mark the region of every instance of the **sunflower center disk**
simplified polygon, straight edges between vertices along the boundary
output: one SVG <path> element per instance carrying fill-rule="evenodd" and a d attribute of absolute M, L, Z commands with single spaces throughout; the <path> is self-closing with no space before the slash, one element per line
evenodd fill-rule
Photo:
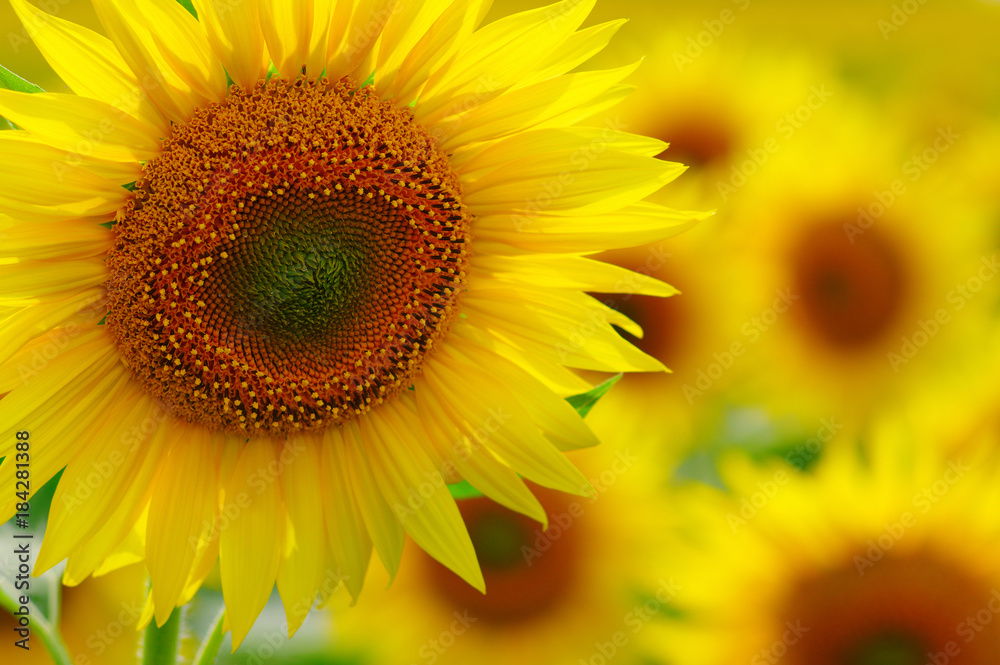
<path fill-rule="evenodd" d="M 902 258 L 891 240 L 875 228 L 869 229 L 862 235 L 850 237 L 844 232 L 844 225 L 838 222 L 819 225 L 805 232 L 793 250 L 791 259 L 794 284 L 793 291 L 801 295 L 801 305 L 797 310 L 805 326 L 825 344 L 836 349 L 850 350 L 865 348 L 880 341 L 891 331 L 905 302 L 909 288 Z"/>
<path fill-rule="evenodd" d="M 470 221 L 461 203 L 459 185 L 447 161 L 408 113 L 347 81 L 273 79 L 248 90 L 233 86 L 225 103 L 207 106 L 163 143 L 162 154 L 144 166 L 144 176 L 115 228 L 117 244 L 109 256 L 109 325 L 132 372 L 177 417 L 229 432 L 274 435 L 338 424 L 366 411 L 408 386 L 424 355 L 447 330 L 465 277 Z"/>
<path fill-rule="evenodd" d="M 899 556 L 889 554 L 877 562 L 867 560 L 860 549 L 852 562 L 801 582 L 788 598 L 784 618 L 773 635 L 763 640 L 770 645 L 771 653 L 788 665 L 924 665 L 935 662 L 951 665 L 976 665 L 1000 662 L 1000 622 L 993 616 L 997 593 L 990 581 L 963 569 L 964 564 L 939 559 L 932 553 L 921 551 Z"/>

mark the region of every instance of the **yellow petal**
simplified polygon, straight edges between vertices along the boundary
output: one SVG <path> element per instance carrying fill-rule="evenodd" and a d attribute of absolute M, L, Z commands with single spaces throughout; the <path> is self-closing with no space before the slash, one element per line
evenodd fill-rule
<path fill-rule="evenodd" d="M 249 89 L 265 76 L 268 67 L 263 34 L 261 28 L 258 2 L 251 0 L 221 3 L 216 0 L 194 0 L 194 5 L 201 23 L 206 31 L 209 43 L 233 81 L 245 88 Z"/>
<path fill-rule="evenodd" d="M 450 152 L 462 146 L 483 141 L 491 141 L 537 127 L 545 127 L 568 112 L 588 104 L 610 90 L 639 66 L 636 64 L 612 70 L 570 74 L 511 91 L 493 100 L 473 108 L 467 113 L 458 115 L 435 125 L 442 138 L 442 150 Z M 622 136 L 600 138 L 604 145 L 627 151 L 627 143 L 617 144 L 612 138 L 623 140 Z M 663 144 L 659 151 L 649 156 L 654 156 L 665 149 L 667 145 Z M 577 146 L 585 151 L 586 146 Z"/>
<path fill-rule="evenodd" d="M 138 0 L 132 3 L 121 0 L 94 0 L 94 5 L 102 24 L 133 73 L 142 80 L 146 94 L 167 118 L 180 124 L 189 120 L 195 108 L 207 102 L 222 101 L 227 93 L 224 69 L 209 48 L 206 36 L 197 22 L 183 7 L 171 0 Z"/>
<path fill-rule="evenodd" d="M 564 451 L 594 446 L 600 442 L 585 422 L 567 401 L 558 396 L 516 364 L 500 357 L 476 344 L 464 339 L 455 339 L 451 350 L 462 362 L 456 366 L 462 371 L 468 371 L 476 367 L 489 367 L 492 375 L 508 385 L 515 385 L 519 388 L 511 394 L 535 424 L 558 449 Z"/>
<path fill-rule="evenodd" d="M 353 72 L 365 62 L 370 62 L 372 51 L 392 14 L 403 6 L 393 0 L 344 0 L 334 4 L 328 39 L 328 51 L 327 76 L 334 80 L 341 78 Z M 367 74 L 362 74 L 359 83 L 367 79 Z"/>
<path fill-rule="evenodd" d="M 435 468 L 426 448 L 429 444 L 425 439 L 418 419 L 394 403 L 385 403 L 367 416 L 375 427 L 376 436 L 364 441 L 373 475 L 383 496 L 416 544 L 480 591 L 486 590 L 471 541 L 456 505 L 439 470 Z"/>
<path fill-rule="evenodd" d="M 328 37 L 330 25 L 330 3 L 317 0 L 260 0 L 260 21 L 271 60 L 284 78 L 295 79 L 304 69 L 309 75 L 316 76 L 325 68 L 327 59 Z"/>
<path fill-rule="evenodd" d="M 55 206 L 77 203 L 93 206 L 95 214 L 117 210 L 131 194 L 117 183 L 98 175 L 87 169 L 85 160 L 57 148 L 30 139 L 22 132 L 7 131 L 0 134 L 0 176 L 5 184 L 2 197 L 11 201 L 43 206 Z"/>
<path fill-rule="evenodd" d="M 244 639 L 266 603 L 274 586 L 281 557 L 281 545 L 284 541 L 284 513 L 279 482 L 270 470 L 277 465 L 274 444 L 268 439 L 255 438 L 247 441 L 226 488 L 226 504 L 236 506 L 238 513 L 220 533 L 220 567 L 224 599 L 231 624 L 234 651 Z"/>
<path fill-rule="evenodd" d="M 353 597 L 357 598 L 363 585 L 371 555 L 372 543 L 356 499 L 351 491 L 347 471 L 339 461 L 338 449 L 345 445 L 340 429 L 331 429 L 324 438 L 321 447 L 321 488 L 323 492 L 323 503 L 327 510 L 326 528 L 328 543 L 333 557 L 339 568 L 339 574 L 345 586 Z"/>
<path fill-rule="evenodd" d="M 140 84 L 110 40 L 90 30 L 71 22 L 45 13 L 24 0 L 10 1 L 32 39 L 52 68 L 72 90 L 81 96 L 102 101 L 119 109 L 157 129 L 160 136 L 165 136 L 170 124 L 150 102 L 143 89 L 147 84 L 155 84 L 155 80 L 143 78 L 144 83 Z"/>
<path fill-rule="evenodd" d="M 609 263 L 580 256 L 534 254 L 527 260 L 517 257 L 482 255 L 475 257 L 475 269 L 488 280 L 493 279 L 518 282 L 530 285 L 543 285 L 548 288 L 569 289 L 601 293 L 621 293 L 667 297 L 678 293 L 677 289 L 648 274 L 643 274 Z"/>
<path fill-rule="evenodd" d="M 515 84 L 514 89 L 525 87 L 571 71 L 604 49 L 616 33 L 627 22 L 626 18 L 597 25 L 573 33 L 544 60 L 540 62 L 537 71 Z"/>
<path fill-rule="evenodd" d="M 13 257 L 22 260 L 56 259 L 65 260 L 85 258 L 106 254 L 112 248 L 114 236 L 111 230 L 98 224 L 87 221 L 74 220 L 63 222 L 56 221 L 45 225 L 31 224 L 17 224 L 2 231 L 2 253 L 4 257 Z"/>
<path fill-rule="evenodd" d="M 103 284 L 107 277 L 104 256 L 63 262 L 29 261 L 22 263 L 0 265 L 0 301 L 27 300 L 62 292 L 71 295 L 78 291 Z"/>
<path fill-rule="evenodd" d="M 401 65 L 415 45 L 451 3 L 451 0 L 428 0 L 424 2 L 396 3 L 391 5 L 392 11 L 382 31 L 378 44 L 375 72 L 375 86 L 379 94 L 386 94 L 393 83 Z"/>
<path fill-rule="evenodd" d="M 115 419 L 110 419 L 96 432 L 75 437 L 74 445 L 79 451 L 67 465 L 54 494 L 46 537 L 38 561 L 39 569 L 47 569 L 69 555 L 87 539 L 103 528 L 111 514 L 118 506 L 143 459 L 144 453 L 127 434 L 130 428 L 148 418 L 153 418 L 160 410 L 154 400 L 139 392 L 132 392 L 114 407 Z"/>
<path fill-rule="evenodd" d="M 20 127 L 54 147 L 75 156 L 114 161 L 138 161 L 150 159 L 158 153 L 159 145 L 155 129 L 120 110 L 103 102 L 76 95 L 52 93 L 29 94 L 0 89 L 0 114 Z"/>
<path fill-rule="evenodd" d="M 405 533 L 400 523 L 380 493 L 371 472 L 365 453 L 363 442 L 377 435 L 372 427 L 370 419 L 363 419 L 357 424 L 349 423 L 344 426 L 344 445 L 342 449 L 341 460 L 348 472 L 353 492 L 376 550 L 384 566 L 392 579 L 397 572 L 403 549 Z"/>
<path fill-rule="evenodd" d="M 435 395 L 449 404 L 454 411 L 453 421 L 472 439 L 496 452 L 498 456 L 524 477 L 540 485 L 572 493 L 585 493 L 589 484 L 572 463 L 543 436 L 527 414 L 515 401 L 505 394 L 505 389 L 499 384 L 489 383 L 470 393 L 471 386 L 460 374 L 451 371 L 444 362 L 431 361 L 425 363 L 425 374 L 428 385 Z"/>
<path fill-rule="evenodd" d="M 458 53 L 453 65 L 429 83 L 414 111 L 417 118 L 423 123 L 432 125 L 457 110 L 467 110 L 472 100 L 479 104 L 486 102 L 530 75 L 537 67 L 539 59 L 544 59 L 571 36 L 593 8 L 595 0 L 565 0 L 560 3 L 504 17 L 475 32 L 466 42 Z"/>
<path fill-rule="evenodd" d="M 589 252 L 645 245 L 670 237 L 690 228 L 699 220 L 707 218 L 710 214 L 678 211 L 647 202 L 639 202 L 608 214 L 583 217 L 548 214 L 493 215 L 476 218 L 477 239 L 500 243 L 526 251 L 551 252 Z"/>
<path fill-rule="evenodd" d="M 277 584 L 285 608 L 289 637 L 295 633 L 307 616 L 328 571 L 329 560 L 323 526 L 327 519 L 322 501 L 320 455 L 315 441 L 301 437 L 292 437 L 285 444 L 279 458 L 282 465 L 281 485 L 288 518 L 291 523 L 294 540 L 292 551 L 283 557 L 277 576 Z"/>
<path fill-rule="evenodd" d="M 604 214 L 637 202 L 656 191 L 685 171 L 681 165 L 609 149 L 599 155 L 589 159 L 582 158 L 578 149 L 574 151 L 563 150 L 535 155 L 496 169 L 473 180 L 463 180 L 464 201 L 472 213 L 478 216 L 508 212 L 532 213 L 539 212 L 555 212 L 579 214 Z"/>
<path fill-rule="evenodd" d="M 421 87 L 442 64 L 450 60 L 483 19 L 492 0 L 474 0 L 470 2 L 452 2 L 441 14 L 402 60 L 397 73 L 391 76 L 385 71 L 377 72 L 376 89 L 385 90 L 387 95 L 399 100 L 399 104 L 407 104 L 415 99 Z"/>
<path fill-rule="evenodd" d="M 68 297 L 25 307 L 0 317 L 0 364 L 7 361 L 30 341 L 48 331 L 61 326 L 71 320 L 76 324 L 97 323 L 104 314 L 106 298 L 103 287 L 80 291 Z"/>
<path fill-rule="evenodd" d="M 162 626 L 173 611 L 188 579 L 197 554 L 207 546 L 212 531 L 217 499 L 218 449 L 212 445 L 209 431 L 202 426 L 185 424 L 176 427 L 170 452 L 161 460 L 161 469 L 150 503 L 146 535 L 147 549 L 146 559 L 152 587 L 157 624 Z"/>
<path fill-rule="evenodd" d="M 516 472 L 485 447 L 474 445 L 445 414 L 439 402 L 431 395 L 428 387 L 419 378 L 414 391 L 418 412 L 426 415 L 421 420 L 432 441 L 446 442 L 450 449 L 442 452 L 463 478 L 488 497 L 510 509 L 529 516 L 547 526 L 547 514 L 537 499 L 527 488 Z"/>

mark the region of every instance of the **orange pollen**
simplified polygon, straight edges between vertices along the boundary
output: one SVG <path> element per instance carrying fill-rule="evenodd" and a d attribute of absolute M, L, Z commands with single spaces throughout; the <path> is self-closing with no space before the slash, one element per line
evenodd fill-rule
<path fill-rule="evenodd" d="M 176 417 L 216 429 L 249 435 L 279 435 L 338 424 L 365 412 L 407 387 L 425 355 L 447 331 L 466 277 L 471 221 L 461 202 L 460 188 L 447 160 L 407 111 L 348 81 L 270 79 L 248 90 L 233 85 L 225 102 L 201 107 L 189 123 L 175 126 L 160 155 L 144 165 L 144 174 L 115 226 L 116 244 L 109 257 L 109 312 L 106 320 L 131 371 Z"/>

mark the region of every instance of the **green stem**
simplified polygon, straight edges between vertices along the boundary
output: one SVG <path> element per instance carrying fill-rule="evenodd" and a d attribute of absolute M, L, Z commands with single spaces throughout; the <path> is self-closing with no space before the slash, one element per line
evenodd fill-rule
<path fill-rule="evenodd" d="M 169 618 L 161 627 L 157 626 L 155 618 L 150 621 L 144 633 L 142 665 L 176 665 L 179 646 L 182 608 L 175 608 Z"/>
<path fill-rule="evenodd" d="M 223 627 L 225 616 L 225 608 L 223 608 L 216 619 L 205 641 L 199 649 L 192 665 L 211 665 L 214 661 L 219 651 L 224 636 Z"/>
<path fill-rule="evenodd" d="M 60 577 L 54 574 L 48 574 L 49 585 L 48 592 L 48 614 L 47 619 L 53 625 L 59 625 L 60 621 L 61 605 L 61 592 L 62 586 Z"/>
<path fill-rule="evenodd" d="M 37 634 L 40 640 L 52 657 L 56 665 L 73 665 L 73 661 L 60 634 L 53 624 L 48 621 L 37 607 L 29 601 L 26 605 L 30 619 L 29 627 Z M 4 584 L 0 584 L 0 606 L 12 614 L 20 609 L 22 604 L 13 598 Z"/>

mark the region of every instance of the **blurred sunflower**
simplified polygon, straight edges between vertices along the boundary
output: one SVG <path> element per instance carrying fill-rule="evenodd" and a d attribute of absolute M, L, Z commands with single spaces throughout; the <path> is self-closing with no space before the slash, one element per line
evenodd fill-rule
<path fill-rule="evenodd" d="M 61 591 L 58 629 L 73 663 L 84 665 L 91 663 L 127 663 L 133 661 L 139 645 L 139 633 L 134 629 L 140 618 L 146 591 L 146 573 L 141 565 L 133 565 L 103 576 L 93 578 L 76 587 L 64 587 Z M 34 628 L 29 641 L 30 649 L 24 650 L 14 645 L 17 623 L 14 617 L 5 610 L 0 609 L 0 631 L 11 638 L 0 641 L 0 661 L 22 665 L 48 665 L 54 662 L 52 657 L 40 643 Z M 35 592 L 33 602 L 38 602 L 38 585 L 33 583 L 32 587 Z"/>
<path fill-rule="evenodd" d="M 547 516 L 547 527 L 481 497 L 460 502 L 490 590 L 486 595 L 478 594 L 453 573 L 418 550 L 408 549 L 404 557 L 406 564 L 389 590 L 383 591 L 388 581 L 383 571 L 373 571 L 358 605 L 336 613 L 337 653 L 351 654 L 366 663 L 401 665 L 417 662 L 574 664 L 613 650 L 616 663 L 638 662 L 631 642 L 676 591 L 669 580 L 656 576 L 669 508 L 662 500 L 662 485 L 675 457 L 658 437 L 668 429 L 665 419 L 651 414 L 651 420 L 627 415 L 641 412 L 624 410 L 620 393 L 611 393 L 587 418 L 602 440 L 602 446 L 570 454 L 596 490 L 592 497 L 581 499 L 550 491 L 537 492 Z M 385 639 L 386 626 L 392 626 L 392 639 Z"/>
<path fill-rule="evenodd" d="M 615 290 L 628 273 L 580 254 L 669 236 L 689 225 L 691 217 L 641 200 L 684 170 L 655 158 L 663 143 L 616 130 L 571 127 L 579 120 L 620 100 L 631 67 L 567 74 L 607 45 L 618 23 L 578 30 L 594 1 L 569 0 L 480 26 L 489 1 L 237 3 L 194 2 L 198 20 L 172 0 L 95 1 L 109 39 L 17 0 L 13 5 L 49 63 L 77 95 L 0 92 L 0 113 L 22 129 L 0 134 L 4 189 L 0 209 L 16 219 L 2 250 L 17 262 L 0 266 L 0 304 L 20 308 L 3 319 L 0 412 L 5 497 L 13 496 L 13 431 L 31 429 L 33 482 L 37 487 L 65 466 L 36 570 L 43 571 L 68 556 L 66 582 L 77 583 L 98 568 L 145 558 L 153 585 L 147 610 L 161 624 L 192 595 L 217 559 L 235 648 L 250 628 L 277 581 L 293 633 L 333 577 L 358 594 L 373 547 L 391 574 L 397 570 L 405 534 L 478 590 L 484 585 L 471 542 L 446 484 L 464 477 L 500 504 L 541 521 L 545 510 L 523 483 L 578 493 L 587 483 L 561 452 L 597 442 L 563 397 L 591 387 L 568 368 L 659 372 L 664 366 L 621 340 L 609 324 L 638 328 L 582 292 Z M 639 292 L 671 294 L 669 286 L 647 278 Z"/>
<path fill-rule="evenodd" d="M 1000 544 L 1000 522 L 995 509 L 998 499 L 996 446 L 982 436 L 961 455 L 951 456 L 940 444 L 896 424 L 878 429 L 866 460 L 848 446 L 833 447 L 813 475 L 801 475 L 787 465 L 756 466 L 740 458 L 729 459 L 723 470 L 731 495 L 706 486 L 674 497 L 680 530 L 666 565 L 684 591 L 676 596 L 680 618 L 657 626 L 646 634 L 660 656 L 675 664 L 721 665 L 737 662 L 824 665 L 923 665 L 927 663 L 985 665 L 1000 660 L 1000 566 L 994 554 Z"/>
<path fill-rule="evenodd" d="M 935 165 L 963 137 L 944 126 L 930 138 L 904 136 L 877 125 L 866 106 L 844 98 L 835 107 L 836 123 L 819 120 L 803 128 L 744 191 L 731 210 L 734 220 L 731 232 L 742 239 L 743 250 L 730 269 L 746 277 L 738 286 L 740 333 L 750 350 L 741 368 L 740 398 L 798 414 L 808 421 L 829 415 L 832 403 L 841 418 L 858 423 L 878 405 L 899 405 L 949 376 L 958 376 L 981 360 L 988 343 L 992 302 L 1000 283 L 995 277 L 1000 268 L 988 239 L 987 210 L 952 185 L 948 168 Z M 825 162 L 807 171 L 800 168 L 806 154 L 825 154 Z M 850 146 L 866 146 L 863 163 L 845 166 L 856 157 Z"/>
<path fill-rule="evenodd" d="M 670 144 L 660 158 L 687 163 L 691 171 L 671 190 L 677 190 L 672 202 L 685 208 L 718 208 L 723 217 L 747 180 L 768 167 L 768 162 L 783 143 L 814 115 L 822 115 L 825 103 L 835 93 L 834 78 L 823 62 L 779 52 L 762 51 L 759 40 L 739 29 L 745 15 L 734 5 L 729 24 L 717 18 L 706 20 L 701 10 L 673 18 L 669 30 L 663 30 L 663 22 L 650 16 L 635 32 L 638 38 L 630 44 L 611 45 L 626 52 L 650 44 L 649 67 L 642 67 L 635 77 L 644 94 L 633 96 L 609 114 L 621 126 L 635 132 L 657 137 Z M 661 11 L 659 5 L 647 5 L 646 11 Z"/>

